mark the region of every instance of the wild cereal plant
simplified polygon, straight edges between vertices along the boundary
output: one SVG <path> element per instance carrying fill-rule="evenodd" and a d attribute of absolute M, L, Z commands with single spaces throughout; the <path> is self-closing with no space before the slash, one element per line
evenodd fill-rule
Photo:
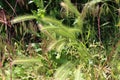
<path fill-rule="evenodd" d="M 36 19 L 37 23 L 42 35 L 42 40 L 41 44 L 42 52 L 39 56 L 43 58 L 42 61 L 43 66 L 38 68 L 41 70 L 37 71 L 46 78 L 45 79 L 53 77 L 52 78 L 52 79 L 57 80 L 64 80 L 68 79 L 75 80 L 99 80 L 97 79 L 104 80 L 109 80 L 119 79 L 119 76 L 117 70 L 119 70 L 119 62 L 115 59 L 119 52 L 119 45 L 114 47 L 109 47 L 109 44 L 111 39 L 111 35 L 113 37 L 108 30 L 114 30 L 112 34 L 116 34 L 118 31 L 116 27 L 118 17 L 117 14 L 112 13 L 110 12 L 114 12 L 118 9 L 119 3 L 117 0 L 113 1 L 109 0 L 100 0 L 94 1 L 96 0 L 91 0 L 84 4 L 81 14 L 69 0 L 63 0 L 65 1 L 61 2 L 61 6 L 65 8 L 66 10 L 67 11 L 73 14 L 74 14 L 75 22 L 74 20 L 74 25 L 71 26 L 62 24 L 62 20 L 58 20 L 54 18 L 51 16 L 47 16 L 45 15 L 46 9 L 44 5 L 44 1 L 42 0 L 41 0 L 42 8 L 41 5 L 35 0 L 33 1 L 38 5 L 38 10 L 32 13 L 35 13 L 32 15 L 27 15 L 17 17 L 12 20 L 11 21 L 12 24 L 27 20 Z M 104 42 L 103 39 L 105 39 L 105 42 L 108 40 L 109 43 L 108 43 L 104 43 L 110 48 L 108 49 L 103 45 L 100 43 Z M 109 38 L 104 36 L 106 36 L 108 33 Z M 86 44 L 87 43 L 90 45 L 86 46 Z M 117 61 L 114 64 L 113 61 Z M 115 69 L 114 66 L 118 66 Z M 16 60 L 16 62 L 18 62 L 19 63 L 20 62 Z M 25 62 L 27 61 L 29 60 L 25 60 Z M 97 25 L 97 30 L 96 28 Z M 112 28 L 114 27 L 115 29 Z"/>

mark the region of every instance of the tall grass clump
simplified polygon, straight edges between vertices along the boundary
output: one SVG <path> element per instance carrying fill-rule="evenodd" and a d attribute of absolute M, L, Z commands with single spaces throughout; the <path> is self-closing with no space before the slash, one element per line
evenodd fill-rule
<path fill-rule="evenodd" d="M 12 25 L 19 23 L 23 23 L 30 20 L 34 20 L 37 25 L 39 32 L 35 31 L 34 28 L 29 28 L 32 29 L 27 31 L 33 33 L 41 39 L 41 42 L 34 43 L 36 42 L 32 41 L 25 45 L 23 46 L 27 46 L 27 50 L 21 50 L 18 45 L 20 45 L 18 43 L 14 44 L 16 45 L 16 52 L 20 55 L 28 53 L 31 57 L 23 55 L 21 60 L 18 56 L 14 58 L 11 62 L 10 67 L 12 67 L 13 72 L 13 76 L 15 76 L 15 79 L 19 78 L 24 79 L 30 79 L 37 80 L 42 79 L 49 80 L 68 80 L 66 79 L 75 80 L 111 80 L 118 79 L 120 78 L 119 73 L 120 70 L 119 65 L 120 40 L 119 29 L 119 16 L 117 12 L 120 5 L 119 6 L 119 1 L 115 0 L 114 1 L 110 0 L 91 0 L 87 2 L 86 3 L 81 1 L 82 6 L 80 11 L 76 8 L 80 6 L 76 6 L 69 0 L 58 1 L 59 3 L 56 0 L 57 8 L 53 10 L 49 11 L 49 6 L 51 6 L 52 5 L 54 1 L 50 0 L 51 1 L 38 0 L 34 0 L 30 3 L 35 3 L 37 7 L 37 9 L 32 11 L 33 14 L 20 16 L 16 17 L 10 21 Z M 56 14 L 53 14 L 55 10 L 58 11 L 59 8 L 61 8 L 65 11 L 62 17 L 62 18 L 55 17 Z M 33 64 L 33 68 L 29 67 L 30 71 L 28 71 L 27 75 L 28 77 L 23 76 L 27 73 L 22 73 L 22 71 L 27 70 L 29 69 L 25 68 L 31 65 L 29 63 Z M 65 20 L 66 17 L 68 20 L 72 17 L 73 21 L 68 24 Z M 31 74 L 32 70 L 35 70 L 34 74 Z M 10 76 L 12 75 L 8 74 L 6 74 Z M 21 74 L 23 75 L 19 75 L 19 73 Z M 34 26 L 29 26 L 32 27 Z M 17 70 L 16 72 L 14 71 Z"/>

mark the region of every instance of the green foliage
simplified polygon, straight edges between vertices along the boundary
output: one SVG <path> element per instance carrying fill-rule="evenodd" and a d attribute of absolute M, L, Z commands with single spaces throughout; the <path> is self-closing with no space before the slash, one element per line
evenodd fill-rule
<path fill-rule="evenodd" d="M 69 0 L 28 0 L 28 3 L 25 5 L 35 4 L 37 9 L 30 11 L 33 12 L 28 15 L 18 16 L 14 18 L 9 21 L 11 26 L 7 25 L 3 28 L 4 24 L 1 25 L 0 30 L 1 35 L 0 36 L 0 66 L 1 70 L 0 75 L 0 79 L 5 80 L 13 79 L 14 80 L 64 80 L 68 79 L 73 80 L 112 80 L 116 80 L 120 79 L 120 61 L 119 56 L 120 50 L 120 43 L 119 38 L 120 40 L 119 17 L 119 12 L 117 12 L 120 6 L 119 4 L 120 2 L 119 0 L 86 0 L 78 2 L 73 3 Z M 8 31 L 10 31 L 16 34 L 11 39 L 9 38 L 11 33 Z M 81 9 L 80 11 L 76 8 L 80 7 Z M 35 41 L 38 39 L 41 39 L 41 41 Z M 10 3 L 12 4 L 15 2 L 13 1 Z M 2 5 L 2 2 L 0 2 L 0 5 Z M 5 8 L 4 5 L 1 7 Z M 23 1 L 22 3 L 27 3 Z M 11 43 L 8 41 L 11 40 Z M 39 37 L 37 39 L 35 37 Z M 19 10 L 21 9 L 16 8 Z M 80 4 L 80 5 L 75 4 Z M 13 27 L 13 32 L 12 30 Z M 7 31 L 9 32 L 4 32 Z"/>

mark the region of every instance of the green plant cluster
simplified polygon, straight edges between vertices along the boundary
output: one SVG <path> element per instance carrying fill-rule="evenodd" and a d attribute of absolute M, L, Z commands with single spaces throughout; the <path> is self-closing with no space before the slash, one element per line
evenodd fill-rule
<path fill-rule="evenodd" d="M 120 0 L 21 0 L 11 1 L 5 0 L 0 2 L 0 9 L 1 7 L 0 14 L 3 16 L 0 16 L 0 56 L 0 80 L 119 80 L 120 78 L 120 20 Z M 10 10 L 6 9 L 10 6 Z M 25 9 L 22 11 L 20 10 Z"/>

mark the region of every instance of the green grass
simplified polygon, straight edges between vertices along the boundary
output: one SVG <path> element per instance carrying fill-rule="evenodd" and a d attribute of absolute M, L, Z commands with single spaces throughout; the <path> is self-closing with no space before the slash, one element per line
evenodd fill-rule
<path fill-rule="evenodd" d="M 30 4 L 36 3 L 36 10 L 32 10 L 32 13 L 23 15 L 19 15 L 10 20 L 11 23 L 12 29 L 7 26 L 4 26 L 4 24 L 1 24 L 0 29 L 0 70 L 1 68 L 0 75 L 0 80 L 67 80 L 65 79 L 74 80 L 119 80 L 120 78 L 120 58 L 120 42 L 119 15 L 117 14 L 117 10 L 120 6 L 118 0 L 101 0 L 95 1 L 93 0 L 77 2 L 75 5 L 68 0 L 56 0 L 55 2 L 51 0 L 50 1 L 42 0 L 34 0 Z M 10 32 L 13 32 L 15 36 L 8 36 L 13 33 Z M 80 12 L 76 7 L 81 7 Z M 80 5 L 74 6 L 79 3 Z M 39 39 L 42 41 L 37 41 Z M 11 43 L 8 41 L 11 40 Z M 99 12 L 100 9 L 100 14 Z"/>

